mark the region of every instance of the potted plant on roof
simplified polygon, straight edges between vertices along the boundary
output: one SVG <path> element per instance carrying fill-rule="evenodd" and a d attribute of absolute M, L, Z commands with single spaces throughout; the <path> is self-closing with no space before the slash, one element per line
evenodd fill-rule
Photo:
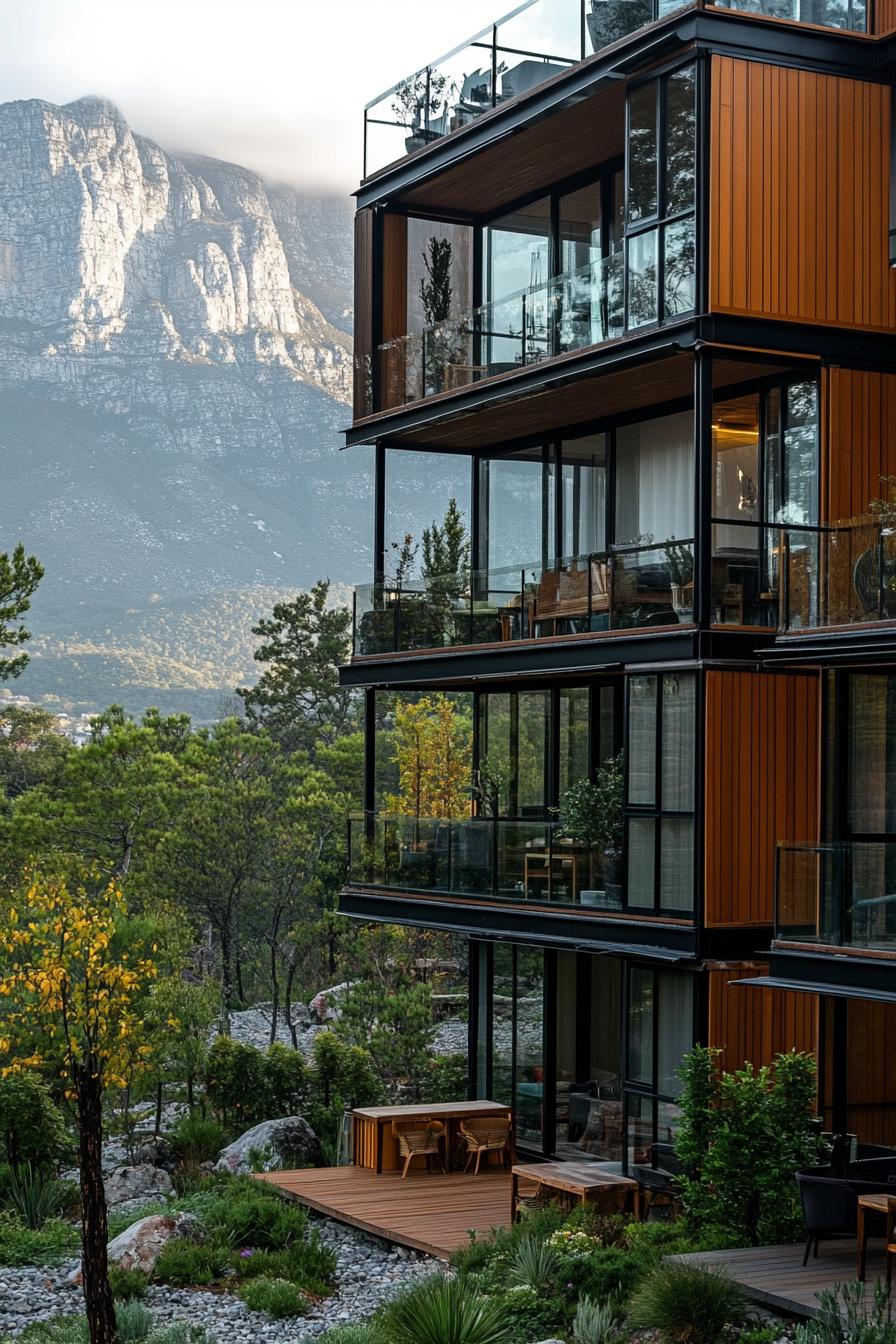
<path fill-rule="evenodd" d="M 694 601 L 694 561 L 692 548 L 688 543 L 677 542 L 673 539 L 665 545 L 664 549 L 670 575 L 672 607 L 681 623 L 693 621 Z"/>
<path fill-rule="evenodd" d="M 447 76 L 436 70 L 426 70 L 418 71 L 395 86 L 394 96 L 391 108 L 399 124 L 409 132 L 405 140 L 406 152 L 410 153 L 445 134 L 445 93 L 448 81 Z"/>
<path fill-rule="evenodd" d="M 599 856 L 605 886 L 582 889 L 579 894 L 580 904 L 612 909 L 621 908 L 621 850 L 623 834 L 624 755 L 621 751 L 598 768 L 592 780 L 584 778 L 573 783 L 562 795 L 558 811 L 562 835 L 582 846 L 589 852 L 589 872 L 593 873 L 595 858 Z"/>

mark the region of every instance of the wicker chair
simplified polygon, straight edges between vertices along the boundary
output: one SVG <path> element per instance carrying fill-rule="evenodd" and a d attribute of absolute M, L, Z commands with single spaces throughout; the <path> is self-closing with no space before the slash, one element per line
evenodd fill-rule
<path fill-rule="evenodd" d="M 421 1156 L 425 1158 L 427 1170 L 431 1175 L 433 1155 L 438 1157 L 443 1171 L 448 1174 L 441 1146 L 447 1139 L 447 1131 L 441 1122 L 432 1120 L 424 1124 L 419 1121 L 401 1122 L 392 1122 L 392 1134 L 398 1145 L 400 1156 L 405 1159 L 402 1174 L 402 1180 L 406 1177 L 411 1163 L 414 1157 Z"/>
<path fill-rule="evenodd" d="M 460 1123 L 459 1132 L 466 1144 L 467 1158 L 465 1170 L 469 1171 L 471 1165 L 475 1160 L 474 1175 L 479 1173 L 482 1155 L 494 1152 L 500 1153 L 505 1164 L 509 1156 L 510 1122 L 505 1116 Z"/>

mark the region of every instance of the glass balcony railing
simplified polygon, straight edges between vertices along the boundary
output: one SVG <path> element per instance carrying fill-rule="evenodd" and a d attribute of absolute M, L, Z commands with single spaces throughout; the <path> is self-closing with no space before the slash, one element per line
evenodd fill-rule
<path fill-rule="evenodd" d="M 468 894 L 521 901 L 556 902 L 608 910 L 622 909 L 621 859 L 568 841 L 561 833 L 559 823 L 546 820 L 517 820 L 476 817 L 449 820 L 376 813 L 354 815 L 349 822 L 350 881 L 355 884 L 386 887 L 393 890 L 432 891 L 452 895 Z"/>
<path fill-rule="evenodd" d="M 625 334 L 623 255 L 621 251 L 484 305 L 416 334 L 402 336 L 380 345 L 367 360 L 366 375 L 367 403 L 364 413 L 393 408 L 537 363 L 561 354 L 601 344 Z M 630 325 L 639 326 L 656 321 L 656 273 L 651 276 L 641 274 L 629 293 Z"/>
<path fill-rule="evenodd" d="M 776 911 L 776 937 L 779 941 L 868 950 L 896 951 L 896 843 L 874 842 L 845 842 L 814 845 L 781 845 L 777 850 Z"/>
<path fill-rule="evenodd" d="M 400 586 L 384 581 L 356 587 L 354 603 L 354 654 L 358 656 L 466 646 L 504 644 L 519 640 L 687 623 L 693 620 L 693 541 L 689 539 L 612 548 L 605 552 L 565 559 L 553 565 L 537 564 L 508 569 L 480 570 L 403 582 Z"/>
<path fill-rule="evenodd" d="M 486 112 L 533 89 L 564 70 L 648 24 L 684 8 L 703 5 L 702 0 L 525 0 L 520 5 L 439 59 L 421 67 L 366 105 L 364 113 L 364 174 L 365 178 L 467 125 Z M 859 31 L 867 27 L 867 0 L 714 0 L 719 7 L 793 21 Z"/>
<path fill-rule="evenodd" d="M 780 525 L 770 527 L 752 523 L 713 521 L 712 603 L 714 623 L 774 628 L 792 632 L 840 626 L 896 620 L 896 523 L 871 516 L 833 525 L 808 526 Z"/>

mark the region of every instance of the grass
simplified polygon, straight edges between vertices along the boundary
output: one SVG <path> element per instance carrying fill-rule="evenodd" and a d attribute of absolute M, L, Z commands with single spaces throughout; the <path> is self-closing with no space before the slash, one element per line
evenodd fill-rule
<path fill-rule="evenodd" d="M 54 1265 L 72 1257 L 80 1248 L 80 1239 L 77 1227 L 56 1218 L 49 1218 L 40 1229 L 29 1228 L 19 1216 L 9 1211 L 0 1211 L 0 1265 L 15 1267 L 31 1265 Z"/>
<path fill-rule="evenodd" d="M 746 1323 L 748 1312 L 748 1301 L 742 1288 L 724 1273 L 685 1262 L 668 1261 L 655 1268 L 634 1293 L 629 1308 L 629 1322 L 638 1327 L 658 1330 L 662 1338 L 674 1344 L 717 1344 L 727 1327 L 740 1327 Z"/>

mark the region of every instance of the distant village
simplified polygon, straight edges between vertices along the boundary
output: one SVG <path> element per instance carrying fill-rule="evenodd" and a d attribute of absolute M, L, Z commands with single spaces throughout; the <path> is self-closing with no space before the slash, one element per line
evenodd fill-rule
<path fill-rule="evenodd" d="M 59 735 L 67 738 L 78 746 L 83 746 L 90 740 L 94 715 L 83 713 L 79 715 L 72 715 L 62 712 L 54 715 L 54 729 Z M 0 712 L 7 708 L 14 707 L 28 711 L 45 708 L 26 695 L 13 693 L 4 687 L 0 692 Z"/>

